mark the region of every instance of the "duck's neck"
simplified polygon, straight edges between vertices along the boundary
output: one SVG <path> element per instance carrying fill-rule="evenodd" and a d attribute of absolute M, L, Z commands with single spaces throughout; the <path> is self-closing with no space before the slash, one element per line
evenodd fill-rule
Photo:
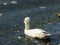
<path fill-rule="evenodd" d="M 30 28 L 30 23 L 26 23 L 25 26 L 25 30 L 29 30 Z"/>

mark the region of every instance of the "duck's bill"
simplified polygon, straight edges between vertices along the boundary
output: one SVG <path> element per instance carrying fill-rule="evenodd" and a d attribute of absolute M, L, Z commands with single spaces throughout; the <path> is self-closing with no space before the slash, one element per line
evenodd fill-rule
<path fill-rule="evenodd" d="M 47 34 L 47 36 L 51 36 L 53 34 Z"/>

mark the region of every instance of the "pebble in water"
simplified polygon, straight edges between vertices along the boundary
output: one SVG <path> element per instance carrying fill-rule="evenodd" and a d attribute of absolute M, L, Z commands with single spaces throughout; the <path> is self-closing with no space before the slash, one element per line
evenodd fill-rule
<path fill-rule="evenodd" d="M 51 24 L 53 23 L 49 23 L 47 24 Z"/>
<path fill-rule="evenodd" d="M 45 9 L 47 7 L 43 6 L 39 6 L 40 9 Z"/>
<path fill-rule="evenodd" d="M 58 45 L 60 45 L 59 43 Z"/>
<path fill-rule="evenodd" d="M 56 15 L 60 18 L 60 14 Z"/>
<path fill-rule="evenodd" d="M 3 5 L 7 5 L 9 3 L 3 3 Z"/>
<path fill-rule="evenodd" d="M 11 4 L 17 4 L 17 1 L 11 1 Z"/>
<path fill-rule="evenodd" d="M 16 31 L 14 32 L 21 32 L 18 30 Z"/>
<path fill-rule="evenodd" d="M 18 39 L 22 39 L 22 37 L 20 36 L 18 36 Z"/>
<path fill-rule="evenodd" d="M 1 16 L 4 14 L 0 13 L 0 17 Z"/>

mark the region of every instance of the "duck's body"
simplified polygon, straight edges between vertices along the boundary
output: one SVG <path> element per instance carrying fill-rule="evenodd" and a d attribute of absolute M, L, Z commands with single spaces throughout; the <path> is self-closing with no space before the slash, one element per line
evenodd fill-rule
<path fill-rule="evenodd" d="M 32 36 L 30 37 L 36 38 L 34 37 L 43 38 L 46 36 L 49 36 L 50 34 L 47 35 L 47 32 L 41 29 L 29 29 L 31 30 L 26 30 L 24 31 L 25 35 Z"/>
<path fill-rule="evenodd" d="M 45 36 L 50 36 L 50 34 L 49 34 L 45 31 L 41 29 L 30 29 L 30 18 L 28 17 L 26 17 L 24 21 L 25 25 L 25 30 L 24 31 L 25 35 L 35 38 L 40 38 L 41 39 L 47 37 Z"/>

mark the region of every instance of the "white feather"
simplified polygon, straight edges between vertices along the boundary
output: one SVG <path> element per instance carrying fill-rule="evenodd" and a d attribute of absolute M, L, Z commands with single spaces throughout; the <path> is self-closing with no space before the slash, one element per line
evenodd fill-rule
<path fill-rule="evenodd" d="M 24 20 L 25 26 L 25 30 L 24 31 L 25 35 L 27 35 L 31 37 L 43 38 L 46 36 L 50 36 L 52 34 L 50 34 L 45 31 L 41 29 L 30 29 L 30 18 L 28 17 L 27 16 Z"/>

